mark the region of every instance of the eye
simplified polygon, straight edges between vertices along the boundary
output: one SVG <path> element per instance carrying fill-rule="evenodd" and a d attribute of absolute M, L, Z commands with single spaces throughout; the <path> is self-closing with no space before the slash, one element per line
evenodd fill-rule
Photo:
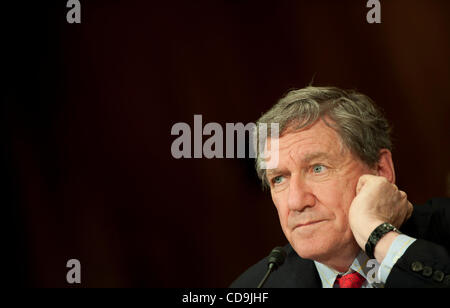
<path fill-rule="evenodd" d="M 283 180 L 283 176 L 277 176 L 272 179 L 272 183 L 275 185 L 280 184 Z"/>
<path fill-rule="evenodd" d="M 326 171 L 326 167 L 322 165 L 314 165 L 312 168 L 313 173 L 317 174 L 324 173 L 322 172 Z"/>

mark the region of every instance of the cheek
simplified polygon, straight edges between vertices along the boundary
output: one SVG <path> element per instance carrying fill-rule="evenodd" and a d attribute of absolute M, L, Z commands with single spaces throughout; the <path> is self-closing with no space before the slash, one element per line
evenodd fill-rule
<path fill-rule="evenodd" d="M 320 204 L 324 206 L 330 217 L 334 219 L 335 227 L 342 231 L 346 229 L 348 225 L 348 213 L 350 205 L 354 197 L 354 195 L 351 190 L 346 187 L 345 182 L 342 186 L 343 183 L 339 181 L 331 185 L 329 183 L 323 187 L 318 187 L 316 190 L 316 196 Z"/>
<path fill-rule="evenodd" d="M 275 205 L 278 215 L 281 227 L 286 235 L 288 219 L 289 211 L 287 206 L 285 206 L 286 202 L 283 199 L 282 194 L 277 194 L 275 197 L 272 193 L 272 200 L 274 205 Z"/>
<path fill-rule="evenodd" d="M 281 225 L 284 227 L 285 224 L 287 223 L 288 211 L 287 207 L 282 205 L 284 203 L 280 202 L 274 203 L 276 208 L 280 221 Z"/>
<path fill-rule="evenodd" d="M 334 183 L 326 183 L 317 185 L 314 190 L 314 193 L 317 199 L 321 204 L 328 205 L 329 210 L 334 211 L 338 206 L 341 202 L 343 195 L 343 191 L 341 186 L 340 188 L 340 182 Z"/>

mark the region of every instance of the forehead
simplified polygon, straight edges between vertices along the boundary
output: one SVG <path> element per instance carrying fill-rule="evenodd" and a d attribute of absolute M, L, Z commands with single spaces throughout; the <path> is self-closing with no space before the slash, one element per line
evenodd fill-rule
<path fill-rule="evenodd" d="M 343 156 L 346 152 L 339 134 L 332 128 L 327 125 L 321 119 L 312 125 L 306 128 L 297 131 L 289 130 L 278 139 L 279 142 L 278 147 L 280 163 L 287 159 L 303 160 L 308 160 L 320 156 L 325 156 L 338 158 Z M 270 152 L 271 143 L 268 139 L 268 149 Z M 320 153 L 323 155 L 316 155 Z"/>
<path fill-rule="evenodd" d="M 327 125 L 323 120 L 319 120 L 312 125 L 306 128 L 296 131 L 289 130 L 279 138 L 280 148 L 282 144 L 283 148 L 288 148 L 295 144 L 310 145 L 328 145 L 333 147 L 340 146 L 341 142 L 341 139 L 336 131 Z"/>

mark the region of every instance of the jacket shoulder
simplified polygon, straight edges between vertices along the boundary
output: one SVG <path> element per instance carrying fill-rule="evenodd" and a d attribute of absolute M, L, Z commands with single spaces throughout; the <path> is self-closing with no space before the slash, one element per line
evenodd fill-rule
<path fill-rule="evenodd" d="M 417 238 L 431 241 L 445 246 L 450 248 L 450 198 L 434 198 L 429 200 L 424 205 L 414 205 L 414 209 L 412 215 L 408 221 L 400 229 L 404 234 Z"/>

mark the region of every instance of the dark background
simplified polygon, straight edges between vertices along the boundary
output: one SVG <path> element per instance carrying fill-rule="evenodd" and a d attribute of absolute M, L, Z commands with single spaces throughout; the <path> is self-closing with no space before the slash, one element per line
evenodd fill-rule
<path fill-rule="evenodd" d="M 407 193 L 411 202 L 421 204 L 431 197 L 450 196 L 449 97 L 450 72 L 450 2 L 445 0 L 381 1 L 382 24 L 367 24 L 366 1 L 260 1 L 240 0 L 218 1 L 81 1 L 81 24 L 67 24 L 65 0 L 2 7 L 2 49 L 7 52 L 2 57 L 2 123 L 3 155 L 2 174 L 6 180 L 2 188 L 3 254 L 7 259 L 2 268 L 3 280 L 14 286 L 66 287 L 66 260 L 78 258 L 82 266 L 82 287 L 226 287 L 244 270 L 270 252 L 271 248 L 285 243 L 269 193 L 262 191 L 250 159 L 174 159 L 171 155 L 171 126 L 178 122 L 187 122 L 193 129 L 193 114 L 202 114 L 204 123 L 253 122 L 289 89 L 304 87 L 314 79 L 314 85 L 331 85 L 359 90 L 373 98 L 385 111 L 394 128 L 394 157 L 398 186 Z"/>

